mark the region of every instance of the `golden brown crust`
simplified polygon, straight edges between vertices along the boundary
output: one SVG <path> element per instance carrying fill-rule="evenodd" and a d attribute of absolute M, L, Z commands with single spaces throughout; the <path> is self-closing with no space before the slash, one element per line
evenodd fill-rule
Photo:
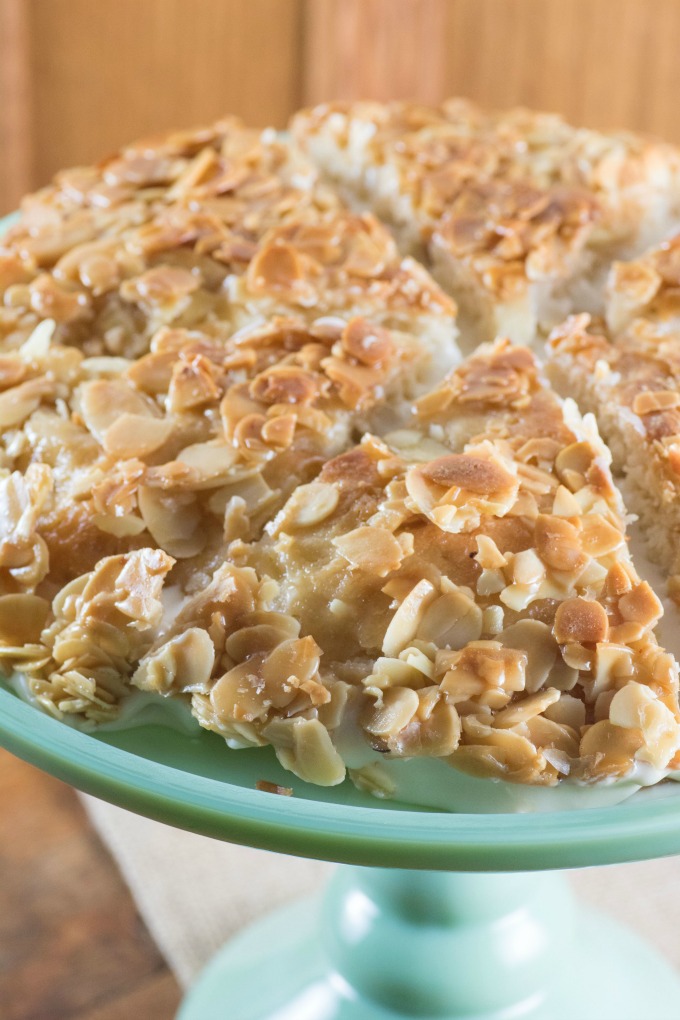
<path fill-rule="evenodd" d="M 414 394 L 437 342 L 451 343 L 455 307 L 417 262 L 402 258 L 385 227 L 372 216 L 349 213 L 294 146 L 231 121 L 130 146 L 99 166 L 65 173 L 31 200 L 0 252 L 0 655 L 7 668 L 22 669 L 34 699 L 57 716 L 69 713 L 97 722 L 114 715 L 130 687 L 189 700 L 200 723 L 239 745 L 272 744 L 285 767 L 322 786 L 344 779 L 343 741 L 352 730 L 369 754 L 442 757 L 473 773 L 547 786 L 566 776 L 589 781 L 628 774 L 638 763 L 664 771 L 680 744 L 676 664 L 657 645 L 652 632 L 661 610 L 651 589 L 638 579 L 626 550 L 623 512 L 597 432 L 549 391 L 529 351 L 502 341 L 460 366 L 414 404 L 405 428 L 380 439 L 366 431 L 373 409 Z M 501 297 L 514 277 L 555 273 L 589 238 L 599 217 L 598 203 L 557 173 L 550 156 L 572 144 L 571 128 L 519 112 L 496 120 L 468 105 L 449 103 L 436 111 L 404 105 L 366 108 L 428 227 L 436 226 L 435 240 L 478 270 Z M 634 412 L 654 423 L 659 442 L 680 404 L 646 386 L 633 397 Z M 164 584 L 185 598 L 176 617 L 164 612 Z M 528 140 L 531 154 L 517 157 L 517 138 Z"/>
<path fill-rule="evenodd" d="M 677 481 L 676 466 L 680 467 L 676 452 L 680 439 L 680 352 L 675 335 L 657 331 L 650 324 L 640 321 L 636 327 L 619 334 L 611 334 L 603 322 L 584 315 L 573 317 L 555 331 L 550 338 L 550 349 L 553 358 L 576 367 L 579 374 L 598 390 L 598 398 L 602 405 L 625 412 L 638 433 L 646 439 L 649 455 L 665 465 L 670 479 Z"/>
<path fill-rule="evenodd" d="M 274 519 L 260 543 L 232 547 L 235 560 L 274 582 L 272 605 L 314 639 L 314 675 L 334 699 L 345 699 L 365 741 L 376 751 L 393 756 L 435 755 L 476 774 L 548 786 L 567 775 L 589 781 L 630 772 L 635 761 L 666 767 L 680 739 L 676 665 L 656 644 L 652 631 L 662 609 L 657 599 L 635 572 L 626 549 L 623 508 L 608 471 L 606 452 L 595 432 L 547 391 L 529 351 L 498 343 L 453 372 L 438 391 L 421 401 L 413 428 L 386 442 L 367 436 L 360 447 L 328 463 L 312 486 L 300 488 Z M 251 740 L 276 737 L 273 700 L 260 724 L 253 713 L 252 691 L 230 685 L 229 702 L 213 695 L 200 701 L 202 724 L 226 734 L 242 735 L 241 696 L 247 700 Z M 334 718 L 331 735 L 342 750 L 342 723 Z M 305 719 L 323 719 L 326 708 L 306 707 Z M 601 744 L 589 734 L 602 722 L 608 723 Z M 639 724 L 629 722 L 632 703 L 640 704 Z M 664 738 L 656 742 L 654 726 L 663 719 Z M 298 717 L 284 712 L 287 727 Z"/>
<path fill-rule="evenodd" d="M 639 323 L 638 329 L 643 328 L 644 322 L 661 330 L 677 329 L 680 323 L 680 235 L 677 235 L 633 261 L 614 263 L 609 278 L 607 291 L 607 320 L 610 327 L 616 332 L 627 330 Z"/>
<path fill-rule="evenodd" d="M 393 223 L 405 244 L 430 259 L 436 276 L 454 295 L 475 327 L 477 338 L 490 339 L 511 320 L 529 342 L 537 328 L 547 330 L 571 310 L 580 311 L 589 288 L 600 291 L 599 278 L 613 258 L 627 257 L 670 232 L 680 213 L 680 150 L 659 141 L 630 133 L 594 131 L 574 128 L 557 116 L 524 110 L 486 111 L 466 101 L 452 100 L 431 108 L 403 102 L 327 104 L 296 114 L 291 123 L 294 136 L 330 181 L 337 182 L 362 206 L 368 206 Z M 590 293 L 587 307 L 595 307 L 596 293 Z"/>

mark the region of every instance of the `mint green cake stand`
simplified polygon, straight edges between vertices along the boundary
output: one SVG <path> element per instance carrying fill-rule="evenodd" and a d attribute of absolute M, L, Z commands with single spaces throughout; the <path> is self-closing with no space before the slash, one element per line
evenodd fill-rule
<path fill-rule="evenodd" d="M 640 940 L 604 917 L 574 906 L 567 885 L 555 870 L 680 853 L 680 788 L 642 792 L 621 806 L 543 815 L 458 815 L 405 808 L 371 799 L 348 784 L 325 790 L 302 783 L 282 770 L 268 749 L 231 752 L 215 734 L 186 735 L 157 725 L 89 736 L 47 716 L 0 687 L 0 745 L 85 792 L 166 823 L 225 840 L 286 853 L 342 862 L 323 897 L 283 909 L 251 927 L 221 951 L 186 997 L 179 1020 L 399 1020 L 405 1017 L 485 1020 L 680 1020 L 680 978 Z M 259 779 L 293 786 L 294 797 L 281 797 L 254 789 Z M 196 874 L 197 895 L 207 895 Z"/>
<path fill-rule="evenodd" d="M 193 738 L 156 725 L 90 737 L 44 715 L 0 686 L 0 745 L 78 788 L 148 817 L 213 837 L 280 852 L 342 862 L 323 897 L 280 910 L 230 942 L 205 971 L 180 1009 L 179 1020 L 400 1020 L 427 1017 L 454 1020 L 680 1020 L 680 978 L 640 940 L 603 917 L 574 906 L 567 885 L 555 870 L 680 854 L 680 788 L 645 792 L 619 807 L 545 815 L 457 815 L 415 810 L 370 799 L 347 784 L 326 790 L 306 785 L 283 771 L 268 750 L 229 752 L 219 737 L 205 732 Z M 254 789 L 259 779 L 294 787 L 294 797 L 279 797 Z M 0 221 L 0 233 L 10 225 L 12 217 Z M 196 875 L 197 894 L 207 894 Z"/>

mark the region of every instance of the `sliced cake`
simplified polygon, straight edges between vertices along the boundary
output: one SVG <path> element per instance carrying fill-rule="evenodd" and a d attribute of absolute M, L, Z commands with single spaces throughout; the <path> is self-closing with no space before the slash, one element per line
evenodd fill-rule
<path fill-rule="evenodd" d="M 615 258 L 627 258 L 669 234 L 680 217 L 680 152 L 671 146 L 632 134 L 575 129 L 558 117 L 520 109 L 492 114 L 456 99 L 431 108 L 405 103 L 326 104 L 296 115 L 291 125 L 295 137 L 324 174 L 357 208 L 370 208 L 392 225 L 403 249 L 424 257 L 461 306 L 462 331 L 472 345 L 507 329 L 518 342 L 530 342 L 572 311 L 601 311 L 605 271 Z"/>
<path fill-rule="evenodd" d="M 625 476 L 627 505 L 640 519 L 645 540 L 651 557 L 669 573 L 669 591 L 677 600 L 680 596 L 680 347 L 677 334 L 659 328 L 655 322 L 640 319 L 620 334 L 612 334 L 604 323 L 583 315 L 572 318 L 553 332 L 549 344 L 549 374 L 561 392 L 572 393 L 583 409 L 594 411 L 601 430 L 612 451 L 616 469 Z"/>
<path fill-rule="evenodd" d="M 370 784 L 374 763 L 403 758 L 437 758 L 471 775 L 537 786 L 623 782 L 628 792 L 665 776 L 680 747 L 677 665 L 653 637 L 662 608 L 651 588 L 637 576 L 626 544 L 624 508 L 609 471 L 609 457 L 591 417 L 583 421 L 572 402 L 561 403 L 542 380 L 530 351 L 499 342 L 465 363 L 418 403 L 410 426 L 382 439 L 366 435 L 360 445 L 328 463 L 315 481 L 298 488 L 255 544 L 236 541 L 210 584 L 185 604 L 176 620 L 141 661 L 131 681 L 143 690 L 190 696 L 200 724 L 223 735 L 232 746 L 272 745 L 283 764 L 302 778 L 325 786 L 341 782 L 348 765 L 359 783 Z M 188 682 L 174 665 L 189 640 L 206 648 L 204 673 Z"/>

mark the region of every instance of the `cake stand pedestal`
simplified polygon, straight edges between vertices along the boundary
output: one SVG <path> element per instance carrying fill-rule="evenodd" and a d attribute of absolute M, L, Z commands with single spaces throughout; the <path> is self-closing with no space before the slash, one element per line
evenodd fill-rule
<path fill-rule="evenodd" d="M 402 1020 L 406 1017 L 481 1020 L 674 1020 L 680 1016 L 680 979 L 639 938 L 593 911 L 576 911 L 567 882 L 556 873 L 482 874 L 447 873 L 341 867 L 322 898 L 284 908 L 248 928 L 217 955 L 186 998 L 177 1020 Z"/>
<path fill-rule="evenodd" d="M 215 734 L 186 735 L 158 725 L 90 736 L 45 716 L 0 686 L 0 745 L 85 791 L 153 818 L 211 836 L 276 851 L 343 862 L 321 898 L 286 908 L 252 926 L 228 944 L 201 976 L 180 1010 L 179 1020 L 393 1020 L 428 1017 L 456 1020 L 680 1020 L 680 978 L 638 938 L 599 915 L 575 906 L 559 869 L 654 857 L 680 852 L 680 788 L 647 791 L 616 807 L 540 815 L 457 815 L 411 809 L 373 801 L 347 784 L 328 790 L 307 786 L 282 771 L 268 750 L 229 752 Z M 294 786 L 293 798 L 279 797 L 254 789 L 258 778 Z"/>

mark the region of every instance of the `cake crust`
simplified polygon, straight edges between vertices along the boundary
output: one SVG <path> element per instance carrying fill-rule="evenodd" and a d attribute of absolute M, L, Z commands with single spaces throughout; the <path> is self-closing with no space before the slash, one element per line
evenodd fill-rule
<path fill-rule="evenodd" d="M 662 605 L 634 568 L 627 547 L 625 510 L 594 420 L 554 394 L 530 350 L 501 339 L 461 363 L 455 301 L 406 250 L 428 253 L 451 292 L 466 291 L 481 330 L 462 314 L 463 347 L 507 321 L 513 340 L 534 340 L 547 321 L 538 296 L 575 302 L 573 285 L 604 265 L 647 221 L 639 185 L 654 179 L 669 208 L 675 197 L 675 152 L 637 139 L 577 131 L 558 119 L 516 110 L 499 116 L 453 100 L 436 109 L 403 104 L 326 107 L 296 119 L 297 142 L 227 121 L 130 145 L 96 167 L 67 171 L 26 203 L 0 250 L 0 659 L 6 671 L 21 672 L 28 695 L 46 711 L 94 725 L 114 718 L 133 690 L 183 700 L 201 724 L 237 747 L 270 744 L 286 768 L 320 786 L 341 783 L 349 769 L 360 787 L 375 761 L 431 756 L 478 776 L 534 786 L 661 778 L 677 764 L 680 735 L 677 664 L 653 636 Z M 608 395 L 636 417 L 648 448 L 675 458 L 679 400 L 668 378 L 673 347 L 661 342 L 674 294 L 673 244 L 636 266 L 613 269 L 610 300 L 630 284 L 626 343 L 598 334 L 588 316 L 567 323 L 551 347 L 599 385 L 605 358 L 611 376 L 629 373 Z M 328 187 L 318 144 L 331 139 L 330 153 L 361 153 L 358 179 Z M 351 189 L 373 197 L 374 213 L 353 210 L 343 201 Z"/>

